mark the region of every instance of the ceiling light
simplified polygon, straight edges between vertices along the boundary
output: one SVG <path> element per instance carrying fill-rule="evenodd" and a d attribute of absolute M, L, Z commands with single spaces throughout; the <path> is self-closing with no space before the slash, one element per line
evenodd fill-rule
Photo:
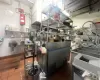
<path fill-rule="evenodd" d="M 61 32 L 63 32 L 62 28 L 60 31 Z"/>
<path fill-rule="evenodd" d="M 61 12 L 63 13 L 63 14 L 67 16 L 70 16 L 70 14 L 65 10 Z"/>
<path fill-rule="evenodd" d="M 12 15 L 14 12 L 10 10 L 5 10 L 6 14 Z"/>
<path fill-rule="evenodd" d="M 10 10 L 8 10 L 12 15 L 14 12 Z"/>
<path fill-rule="evenodd" d="M 29 2 L 34 4 L 35 3 L 31 0 L 28 0 Z"/>

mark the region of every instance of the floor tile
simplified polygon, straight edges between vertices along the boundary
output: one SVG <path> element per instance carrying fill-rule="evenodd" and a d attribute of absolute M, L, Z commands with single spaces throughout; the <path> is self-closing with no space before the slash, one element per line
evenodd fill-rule
<path fill-rule="evenodd" d="M 12 76 L 8 77 L 8 80 L 21 80 L 21 76 L 19 72 L 18 74 L 16 73 Z"/>
<path fill-rule="evenodd" d="M 4 79 L 8 78 L 8 75 L 9 71 L 4 71 L 0 74 L 2 75 L 1 78 Z"/>
<path fill-rule="evenodd" d="M 0 72 L 0 78 L 2 76 L 2 72 Z"/>
<path fill-rule="evenodd" d="M 15 69 L 10 69 L 8 75 L 8 76 L 12 76 L 15 72 Z"/>

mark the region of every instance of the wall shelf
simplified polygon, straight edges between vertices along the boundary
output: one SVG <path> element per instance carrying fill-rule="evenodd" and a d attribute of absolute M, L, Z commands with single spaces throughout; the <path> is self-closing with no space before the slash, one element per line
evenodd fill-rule
<path fill-rule="evenodd" d="M 29 33 L 27 32 L 14 31 L 9 30 L 5 30 L 5 37 L 8 38 L 14 37 L 15 38 L 19 38 L 23 37 L 24 38 L 28 38 L 29 37 Z"/>

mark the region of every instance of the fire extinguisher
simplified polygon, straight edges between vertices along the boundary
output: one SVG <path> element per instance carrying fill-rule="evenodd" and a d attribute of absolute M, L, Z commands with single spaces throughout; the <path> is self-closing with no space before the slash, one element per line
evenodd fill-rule
<path fill-rule="evenodd" d="M 20 25 L 25 25 L 25 17 L 24 10 L 19 8 L 20 16 Z"/>
<path fill-rule="evenodd" d="M 20 25 L 25 25 L 25 17 L 24 13 L 20 13 Z"/>

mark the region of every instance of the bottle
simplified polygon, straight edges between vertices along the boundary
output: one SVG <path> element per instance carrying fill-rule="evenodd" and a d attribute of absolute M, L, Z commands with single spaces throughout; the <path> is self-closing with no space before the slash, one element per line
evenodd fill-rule
<path fill-rule="evenodd" d="M 46 76 L 44 72 L 40 72 L 39 76 L 39 80 L 46 80 Z"/>

